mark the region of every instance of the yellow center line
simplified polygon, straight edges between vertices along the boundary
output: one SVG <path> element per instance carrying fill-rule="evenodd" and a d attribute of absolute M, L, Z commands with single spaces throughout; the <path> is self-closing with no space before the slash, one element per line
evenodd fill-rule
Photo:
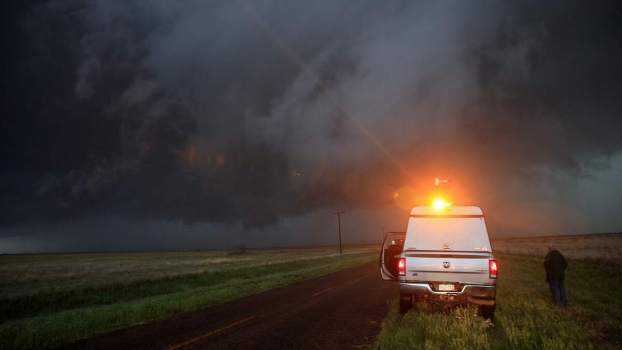
<path fill-rule="evenodd" d="M 349 281 L 342 285 L 340 286 L 345 286 L 354 284 L 362 280 L 368 276 L 363 275 L 365 276 L 361 276 L 353 280 Z M 325 289 L 323 289 L 312 294 L 311 297 L 315 297 L 323 294 L 333 289 L 335 287 L 329 287 Z"/>
<path fill-rule="evenodd" d="M 359 282 L 367 277 L 368 276 L 364 275 L 350 282 L 349 284 L 355 284 Z"/>
<path fill-rule="evenodd" d="M 168 350 L 176 350 L 187 346 L 195 343 L 199 341 L 215 335 L 223 332 L 229 329 L 233 328 L 251 320 L 256 316 L 250 316 L 232 323 L 226 326 L 216 329 L 204 334 L 175 345 L 165 348 Z"/>
<path fill-rule="evenodd" d="M 325 289 L 324 289 L 317 292 L 311 295 L 311 297 L 315 297 L 325 293 L 332 289 L 332 287 L 330 287 Z"/>

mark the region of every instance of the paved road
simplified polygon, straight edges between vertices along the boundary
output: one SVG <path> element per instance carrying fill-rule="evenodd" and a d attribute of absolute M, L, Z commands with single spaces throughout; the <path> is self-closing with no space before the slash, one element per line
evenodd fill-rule
<path fill-rule="evenodd" d="M 171 350 L 202 349 L 337 349 L 360 348 L 372 343 L 380 328 L 380 324 L 387 311 L 387 301 L 397 295 L 396 284 L 380 280 L 376 263 L 371 263 L 363 266 L 295 284 L 199 311 L 179 315 L 170 319 L 115 332 L 72 345 L 71 349 L 167 349 Z"/>

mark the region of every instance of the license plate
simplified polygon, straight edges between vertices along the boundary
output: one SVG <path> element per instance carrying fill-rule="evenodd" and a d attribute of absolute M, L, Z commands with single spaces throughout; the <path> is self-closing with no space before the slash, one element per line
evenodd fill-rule
<path fill-rule="evenodd" d="M 438 287 L 439 291 L 455 291 L 455 285 L 453 284 L 439 284 Z"/>

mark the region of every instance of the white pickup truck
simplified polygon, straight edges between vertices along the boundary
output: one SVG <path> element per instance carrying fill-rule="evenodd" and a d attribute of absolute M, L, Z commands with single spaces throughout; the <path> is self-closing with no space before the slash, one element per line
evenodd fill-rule
<path fill-rule="evenodd" d="M 496 283 L 499 266 L 493 255 L 482 210 L 474 206 L 449 206 L 442 209 L 424 206 L 412 208 L 406 232 L 390 232 L 385 236 L 380 258 L 380 273 L 384 280 L 399 281 L 400 299 L 400 312 L 405 313 L 410 309 L 415 301 L 469 304 L 477 305 L 483 317 L 493 318 L 496 304 Z"/>

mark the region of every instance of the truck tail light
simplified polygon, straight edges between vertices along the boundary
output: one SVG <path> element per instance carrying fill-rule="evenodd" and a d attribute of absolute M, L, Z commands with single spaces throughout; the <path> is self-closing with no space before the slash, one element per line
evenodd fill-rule
<path fill-rule="evenodd" d="M 498 264 L 496 259 L 490 259 L 489 262 L 489 277 L 492 278 L 497 278 L 498 268 Z"/>
<path fill-rule="evenodd" d="M 400 258 L 398 261 L 398 273 L 400 276 L 404 276 L 406 271 L 406 267 L 405 258 Z"/>

